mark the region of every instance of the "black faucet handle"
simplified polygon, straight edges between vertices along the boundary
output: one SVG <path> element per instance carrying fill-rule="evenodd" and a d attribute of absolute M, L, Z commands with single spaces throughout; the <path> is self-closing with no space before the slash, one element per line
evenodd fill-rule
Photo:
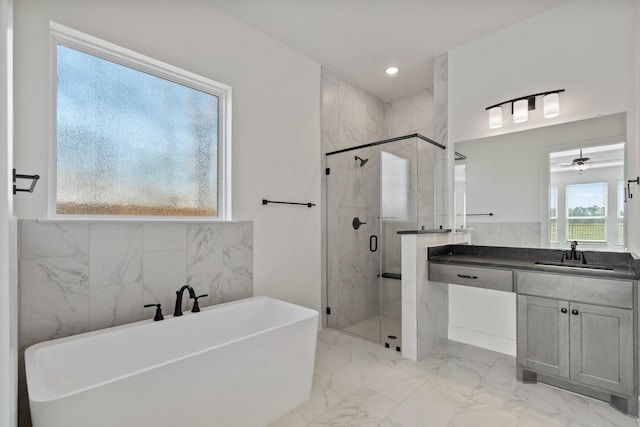
<path fill-rule="evenodd" d="M 195 300 L 194 301 L 193 307 L 191 311 L 192 312 L 200 312 L 200 308 L 199 306 L 198 299 L 202 297 L 206 297 L 209 295 L 207 294 L 204 294 L 197 296 L 191 298 Z"/>
<path fill-rule="evenodd" d="M 152 307 L 156 307 L 156 312 L 153 320 L 155 321 L 159 321 L 164 319 L 161 308 L 161 304 L 157 303 L 159 304 L 145 304 L 144 306 L 145 308 Z"/>

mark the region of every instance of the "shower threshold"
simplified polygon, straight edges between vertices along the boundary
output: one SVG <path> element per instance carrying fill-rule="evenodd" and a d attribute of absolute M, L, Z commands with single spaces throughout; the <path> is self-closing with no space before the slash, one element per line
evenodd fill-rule
<path fill-rule="evenodd" d="M 381 316 L 377 315 L 348 327 L 344 328 L 344 332 L 368 339 L 384 346 L 389 343 L 388 348 L 395 350 L 402 347 L 401 324 L 401 319 L 392 318 L 387 316 Z M 395 337 L 395 339 L 389 338 L 390 335 Z"/>

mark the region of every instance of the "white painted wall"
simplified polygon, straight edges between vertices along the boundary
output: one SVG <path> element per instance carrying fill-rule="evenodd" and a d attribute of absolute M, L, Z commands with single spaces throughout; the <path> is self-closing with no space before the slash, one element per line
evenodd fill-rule
<path fill-rule="evenodd" d="M 452 142 L 506 133 L 626 111 L 633 111 L 635 107 L 634 77 L 635 57 L 634 44 L 636 16 L 635 7 L 636 0 L 618 0 L 604 2 L 600 0 L 579 0 L 561 6 L 460 47 L 449 51 L 449 135 Z M 561 115 L 552 119 L 543 119 L 540 107 L 531 113 L 527 123 L 512 124 L 510 112 L 504 112 L 502 129 L 489 129 L 486 107 L 516 97 L 561 88 L 567 90 L 560 95 Z"/>
<path fill-rule="evenodd" d="M 314 208 L 261 206 L 262 198 L 320 203 L 320 66 L 203 0 L 184 2 L 131 1 L 32 0 L 17 3 L 15 12 L 16 92 L 16 140 L 15 161 L 20 170 L 43 176 L 34 195 L 20 199 L 16 204 L 16 214 L 21 219 L 38 219 L 46 217 L 48 162 L 48 56 L 48 27 L 51 20 L 233 87 L 233 142 L 232 151 L 233 219 L 254 221 L 254 291 L 256 295 L 269 295 L 316 309 L 320 309 L 320 204 Z"/>
<path fill-rule="evenodd" d="M 463 342 L 514 356 L 516 355 L 516 297 L 515 293 L 454 285 L 449 285 L 449 313 L 448 336 L 451 340 Z M 480 310 L 482 316 L 477 315 Z"/>
<path fill-rule="evenodd" d="M 14 427 L 17 422 L 17 288 L 15 275 L 16 251 L 13 229 L 13 196 L 10 191 L 12 167 L 12 62 L 12 0 L 0 0 L 0 100 L 4 100 L 0 104 L 0 270 L 0 377 L 0 427 Z"/>

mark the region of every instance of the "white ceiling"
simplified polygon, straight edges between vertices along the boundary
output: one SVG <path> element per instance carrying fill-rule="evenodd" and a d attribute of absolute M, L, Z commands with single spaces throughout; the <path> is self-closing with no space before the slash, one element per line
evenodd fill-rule
<path fill-rule="evenodd" d="M 433 57 L 446 51 L 573 0 L 209 0 L 214 4 L 342 76 L 383 100 L 393 99 L 433 86 Z M 401 71 L 391 78 L 383 72 L 390 65 L 397 65 Z"/>

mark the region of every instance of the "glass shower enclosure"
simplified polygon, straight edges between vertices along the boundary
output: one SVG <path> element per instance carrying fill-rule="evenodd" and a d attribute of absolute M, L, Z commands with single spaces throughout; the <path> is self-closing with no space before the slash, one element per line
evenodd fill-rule
<path fill-rule="evenodd" d="M 444 181 L 438 177 L 443 171 L 445 147 L 419 134 L 413 134 L 356 147 L 327 153 L 327 314 L 328 326 L 369 339 L 401 352 L 401 237 L 399 231 L 434 229 L 436 225 L 438 199 L 445 193 L 437 188 Z"/>

